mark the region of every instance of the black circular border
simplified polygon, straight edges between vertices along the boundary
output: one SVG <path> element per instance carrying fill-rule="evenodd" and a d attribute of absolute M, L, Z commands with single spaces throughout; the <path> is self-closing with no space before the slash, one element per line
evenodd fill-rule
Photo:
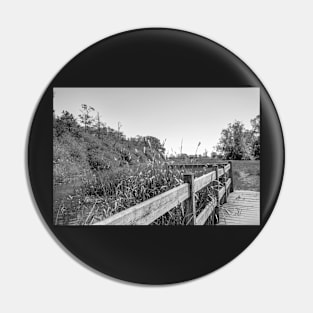
<path fill-rule="evenodd" d="M 28 165 L 30 182 L 37 205 L 45 221 L 58 240 L 74 255 L 91 267 L 103 273 L 119 279 L 137 283 L 150 284 L 166 284 L 180 282 L 196 278 L 220 268 L 241 253 L 256 237 L 267 221 L 276 203 L 283 179 L 285 156 L 282 129 L 275 107 L 269 95 L 261 82 L 245 63 L 227 49 L 208 39 L 192 33 L 173 29 L 153 28 L 128 31 L 102 40 L 86 49 L 71 60 L 54 78 L 42 96 L 34 117 L 29 135 L 28 150 Z M 92 227 L 54 226 L 52 214 L 52 129 L 53 87 L 260 87 L 261 100 L 261 226 L 189 227 L 130 227 L 120 226 Z M 256 266 L 262 266 L 261 259 Z"/>

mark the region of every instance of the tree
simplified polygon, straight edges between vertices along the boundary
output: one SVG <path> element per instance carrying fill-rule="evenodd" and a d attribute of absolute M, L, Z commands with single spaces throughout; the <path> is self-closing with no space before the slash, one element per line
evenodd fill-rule
<path fill-rule="evenodd" d="M 250 159 L 251 150 L 250 152 L 251 145 L 249 145 L 250 138 L 250 133 L 244 128 L 244 124 L 240 121 L 236 121 L 232 124 L 228 124 L 228 128 L 222 130 L 220 139 L 216 148 L 218 152 L 222 154 L 224 159 L 237 160 Z"/>
<path fill-rule="evenodd" d="M 257 115 L 255 118 L 250 121 L 251 122 L 252 130 L 251 129 L 252 137 L 252 154 L 254 158 L 255 159 L 259 160 L 260 158 L 260 115 Z"/>
<path fill-rule="evenodd" d="M 211 157 L 212 159 L 216 159 L 217 157 L 217 152 L 213 151 L 211 153 Z"/>
<path fill-rule="evenodd" d="M 56 125 L 57 121 L 56 123 L 57 120 L 54 109 L 53 112 L 53 136 L 56 136 Z"/>
<path fill-rule="evenodd" d="M 118 131 L 117 131 L 118 133 L 118 137 L 120 137 L 122 125 L 120 121 L 118 121 Z"/>
<path fill-rule="evenodd" d="M 143 138 L 144 142 L 147 143 L 150 148 L 155 150 L 162 154 L 166 153 L 165 152 L 165 148 L 164 146 L 158 138 L 151 136 L 146 136 L 144 137 Z"/>
<path fill-rule="evenodd" d="M 101 130 L 105 128 L 106 124 L 101 121 L 101 117 L 99 113 L 98 111 L 95 119 L 95 124 L 97 131 L 97 135 L 99 139 L 101 136 Z"/>
<path fill-rule="evenodd" d="M 251 122 L 252 130 L 253 134 L 259 135 L 260 133 L 260 115 L 258 115 L 253 119 L 251 119 L 250 124 Z"/>
<path fill-rule="evenodd" d="M 54 134 L 57 136 L 61 136 L 63 133 L 68 132 L 73 134 L 76 135 L 79 133 L 79 126 L 76 120 L 72 114 L 67 111 L 62 111 L 62 112 L 61 116 L 55 117 L 55 114 L 54 117 L 54 121 L 53 119 L 54 125 Z"/>
<path fill-rule="evenodd" d="M 250 120 L 251 126 L 251 130 L 245 128 L 242 122 L 236 121 L 232 124 L 228 124 L 228 128 L 222 130 L 220 139 L 216 148 L 217 152 L 221 154 L 224 159 L 242 160 L 245 159 L 260 159 L 260 115 L 257 115 L 256 117 Z"/>
<path fill-rule="evenodd" d="M 116 131 L 114 131 L 115 142 L 113 146 L 114 147 L 115 147 L 117 143 L 121 140 L 125 139 L 125 136 L 122 134 L 121 129 L 122 125 L 120 121 L 118 121 L 118 130 Z"/>
<path fill-rule="evenodd" d="M 90 114 L 95 110 L 93 107 L 89 106 L 89 107 L 85 104 L 83 104 L 81 105 L 82 109 L 80 110 L 81 114 L 79 114 L 80 122 L 83 124 L 85 132 L 87 132 L 88 128 L 89 127 L 91 126 L 94 120 L 93 116 Z"/>

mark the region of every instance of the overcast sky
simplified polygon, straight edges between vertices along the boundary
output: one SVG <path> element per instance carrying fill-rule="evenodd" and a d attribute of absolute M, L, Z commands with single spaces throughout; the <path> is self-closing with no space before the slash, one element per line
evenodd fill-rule
<path fill-rule="evenodd" d="M 170 154 L 172 150 L 179 153 L 182 139 L 183 139 L 183 153 L 194 154 L 199 141 L 201 144 L 197 152 L 202 154 L 206 148 L 210 154 L 217 143 L 223 128 L 236 120 L 242 121 L 246 127 L 250 129 L 250 120 L 260 113 L 260 99 L 259 88 L 54 88 L 54 109 L 57 116 L 65 109 L 77 117 L 83 103 L 95 108 L 100 114 L 102 121 L 116 130 L 119 121 L 122 125 L 121 131 L 128 137 L 143 136 L 150 135 L 158 138 L 162 141 L 166 139 L 165 147 Z"/>

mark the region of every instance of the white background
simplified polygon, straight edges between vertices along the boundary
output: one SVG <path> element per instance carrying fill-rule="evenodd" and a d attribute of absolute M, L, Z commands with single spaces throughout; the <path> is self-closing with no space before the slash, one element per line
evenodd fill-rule
<path fill-rule="evenodd" d="M 313 152 L 311 139 L 312 121 L 312 63 L 313 52 L 312 33 L 313 25 L 311 1 L 180 1 L 152 1 L 2 1 L 0 11 L 1 53 L 0 65 L 1 101 L 1 224 L 0 228 L 1 252 L 0 280 L 1 312 L 92 312 L 96 311 L 117 312 L 194 312 L 203 311 L 226 312 L 313 312 L 312 289 L 313 275 L 312 234 L 312 171 L 309 167 Z M 282 191 L 276 207 L 264 230 L 247 250 L 225 267 L 207 276 L 187 283 L 164 287 L 146 287 L 124 283 L 101 276 L 83 266 L 63 250 L 44 227 L 34 207 L 27 184 L 25 168 L 25 150 L 27 134 L 32 115 L 43 91 L 59 69 L 81 50 L 101 39 L 118 32 L 136 28 L 154 26 L 171 27 L 191 31 L 213 39 L 231 50 L 246 62 L 264 83 L 275 103 L 282 122 L 286 144 L 286 170 Z"/>

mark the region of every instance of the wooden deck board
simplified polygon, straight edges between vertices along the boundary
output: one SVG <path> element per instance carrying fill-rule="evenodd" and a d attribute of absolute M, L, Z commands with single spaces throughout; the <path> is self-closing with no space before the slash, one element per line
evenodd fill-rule
<path fill-rule="evenodd" d="M 255 191 L 236 190 L 230 194 L 226 203 L 224 203 L 220 209 L 220 216 L 219 225 L 260 225 L 260 193 Z"/>

